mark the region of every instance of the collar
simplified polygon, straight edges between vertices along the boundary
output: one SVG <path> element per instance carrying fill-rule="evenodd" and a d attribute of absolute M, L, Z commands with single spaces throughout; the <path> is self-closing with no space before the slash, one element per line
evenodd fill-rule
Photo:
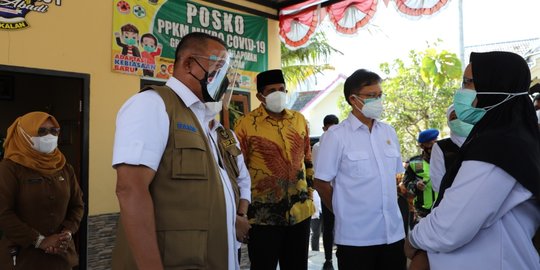
<path fill-rule="evenodd" d="M 205 104 L 201 101 L 199 99 L 188 87 L 176 78 L 171 76 L 166 83 L 166 86 L 170 87 L 182 100 L 186 105 L 188 107 L 190 107 L 195 104 L 200 103 L 203 107 L 204 105 Z"/>
<path fill-rule="evenodd" d="M 262 116 L 261 119 L 271 118 L 270 116 L 264 107 L 264 103 L 263 105 L 262 102 L 256 110 L 257 114 L 260 116 Z M 294 117 L 293 111 L 288 109 L 284 109 L 285 113 L 283 117 L 283 119 L 290 119 Z"/>
<path fill-rule="evenodd" d="M 353 131 L 361 128 L 366 129 L 368 128 L 367 125 L 366 125 L 360 121 L 357 117 L 350 112 L 348 117 L 347 117 L 346 121 L 348 121 Z M 373 127 L 377 126 L 379 122 L 377 119 L 374 119 Z"/>

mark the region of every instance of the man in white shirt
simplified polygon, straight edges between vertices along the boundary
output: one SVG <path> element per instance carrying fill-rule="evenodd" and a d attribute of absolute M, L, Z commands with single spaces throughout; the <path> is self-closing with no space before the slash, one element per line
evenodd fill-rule
<path fill-rule="evenodd" d="M 315 186 L 326 206 L 335 213 L 335 239 L 339 269 L 406 269 L 406 260 L 402 248 L 405 235 L 401 216 L 397 202 L 396 183 L 396 173 L 402 173 L 403 169 L 399 144 L 395 130 L 390 126 L 378 120 L 383 110 L 382 99 L 381 78 L 375 73 L 360 68 L 346 79 L 344 86 L 345 100 L 353 107 L 347 119 L 327 131 L 319 150 L 323 155 L 319 155 L 315 167 Z"/>
<path fill-rule="evenodd" d="M 230 179 L 226 166 L 227 162 L 219 152 L 217 128 L 221 125 L 212 121 L 222 107 L 220 85 L 226 74 L 229 56 L 223 41 L 203 33 L 191 33 L 183 37 L 177 48 L 173 77 L 168 80 L 165 88 L 155 87 L 151 90 L 143 91 L 133 96 L 123 105 L 118 114 L 113 157 L 113 165 L 117 172 L 117 186 L 116 191 L 120 205 L 121 226 L 119 230 L 122 237 L 117 242 L 113 256 L 113 269 L 175 269 L 180 268 L 239 269 L 237 257 L 238 245 L 237 240 L 246 240 L 249 224 L 245 216 L 250 198 L 250 179 L 239 148 L 237 152 L 238 179 Z M 180 113 L 169 113 L 170 108 L 186 110 L 185 116 L 188 122 L 175 122 Z M 196 194 L 205 194 L 205 190 L 217 190 L 216 196 L 202 198 Z M 223 217 L 216 228 L 212 216 Z M 240 198 L 239 205 L 235 205 L 238 189 Z M 166 156 L 172 156 L 172 162 L 167 162 Z M 182 155 L 185 151 L 197 156 Z M 169 190 L 161 188 L 162 186 L 175 188 Z M 162 195 L 168 196 L 165 202 Z"/>

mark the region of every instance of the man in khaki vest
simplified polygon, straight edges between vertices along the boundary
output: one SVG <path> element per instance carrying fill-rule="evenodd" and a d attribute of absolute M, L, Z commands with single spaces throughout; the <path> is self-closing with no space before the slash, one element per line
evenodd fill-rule
<path fill-rule="evenodd" d="M 236 240 L 243 240 L 247 235 L 249 224 L 242 214 L 246 212 L 250 196 L 250 180 L 236 141 L 232 133 L 219 129 L 219 125 L 209 125 L 221 108 L 222 89 L 220 85 L 226 74 L 229 63 L 229 55 L 222 40 L 203 33 L 191 33 L 183 37 L 177 48 L 173 75 L 164 87 L 154 86 L 144 89 L 126 102 L 118 113 L 113 158 L 113 165 L 117 172 L 117 182 L 116 191 L 120 206 L 120 217 L 115 248 L 113 252 L 113 269 L 238 269 Z"/>

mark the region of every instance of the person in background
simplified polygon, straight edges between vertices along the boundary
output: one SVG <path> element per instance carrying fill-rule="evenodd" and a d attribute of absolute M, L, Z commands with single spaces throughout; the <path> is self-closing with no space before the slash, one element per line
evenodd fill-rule
<path fill-rule="evenodd" d="M 538 94 L 536 94 L 533 99 L 533 103 L 535 111 L 539 111 L 540 109 L 540 93 Z"/>
<path fill-rule="evenodd" d="M 413 224 L 408 220 L 414 218 L 414 206 L 413 202 L 414 198 L 414 195 L 409 193 L 404 183 L 404 173 L 397 173 L 396 176 L 396 180 L 398 199 L 398 204 L 403 221 L 403 225 L 406 236 L 409 230 L 409 224 Z M 406 170 L 409 165 L 409 159 L 403 162 L 403 166 Z"/>
<path fill-rule="evenodd" d="M 454 94 L 454 107 L 458 119 L 474 126 L 461 148 L 455 165 L 444 175 L 440 188 L 439 197 L 430 215 L 420 221 L 410 233 L 404 247 L 406 255 L 414 262 L 423 249 L 427 252 L 430 269 L 540 269 L 540 260 L 531 240 L 540 223 L 540 162 L 540 135 L 532 103 L 527 95 L 531 78 L 527 62 L 518 54 L 507 52 L 476 53 L 472 52 L 463 76 L 463 87 Z"/>
<path fill-rule="evenodd" d="M 398 139 L 394 128 L 378 120 L 383 112 L 381 78 L 377 74 L 360 68 L 347 78 L 344 84 L 344 98 L 353 109 L 346 120 L 326 131 L 324 138 L 319 150 L 323 155 L 319 155 L 316 163 L 314 184 L 323 202 L 335 215 L 335 240 L 337 247 L 338 268 L 342 270 L 355 269 L 367 269 L 394 270 L 406 268 L 406 259 L 402 249 L 404 236 L 403 223 L 397 201 L 396 182 L 396 174 L 403 172 L 403 168 Z"/>
<path fill-rule="evenodd" d="M 257 74 L 257 97 L 261 103 L 259 107 L 238 120 L 235 128 L 252 181 L 252 201 L 249 207 L 248 216 L 252 227 L 249 233 L 248 251 L 252 269 L 276 269 L 278 262 L 280 269 L 291 269 L 298 270 L 307 269 L 308 261 L 310 226 L 310 219 L 315 210 L 312 198 L 312 181 L 313 173 L 308 125 L 303 115 L 296 111 L 285 109 L 287 92 L 282 70 L 269 70 Z"/>
<path fill-rule="evenodd" d="M 322 214 L 323 245 L 324 249 L 325 257 L 325 261 L 323 265 L 323 270 L 329 270 L 334 269 L 333 266 L 332 256 L 334 243 L 334 221 L 335 217 L 331 210 L 329 209 L 321 202 Z M 319 141 L 313 145 L 312 150 L 313 163 L 315 164 L 317 159 L 319 147 L 323 139 L 326 132 L 330 127 L 339 123 L 338 116 L 331 114 L 324 116 L 323 123 L 323 133 L 320 137 Z M 314 191 L 317 195 L 318 196 L 318 192 Z"/>
<path fill-rule="evenodd" d="M 409 160 L 409 165 L 405 172 L 403 181 L 409 192 L 415 196 L 413 202 L 415 212 L 411 227 L 414 227 L 417 222 L 429 214 L 433 203 L 436 199 L 437 193 L 433 191 L 430 175 L 430 159 L 433 146 L 437 140 L 439 133 L 438 129 L 428 129 L 419 133 L 417 140 L 422 151 L 421 155 L 414 157 Z"/>
<path fill-rule="evenodd" d="M 313 191 L 313 200 L 315 207 L 315 211 L 313 215 L 311 217 L 311 250 L 314 251 L 319 251 L 320 241 L 321 228 L 322 222 L 322 218 L 321 201 L 320 197 L 316 191 Z"/>
<path fill-rule="evenodd" d="M 451 104 L 447 110 L 447 124 L 450 130 L 450 137 L 437 141 L 433 147 L 431 152 L 430 165 L 430 174 L 433 190 L 438 193 L 441 181 L 444 175 L 451 167 L 457 159 L 459 154 L 459 149 L 463 144 L 467 137 L 473 127 L 473 125 L 463 122 L 457 118 L 453 105 Z"/>
<path fill-rule="evenodd" d="M 540 93 L 537 93 L 534 98 L 533 101 L 534 108 L 536 112 L 538 122 L 537 122 L 540 129 Z"/>
<path fill-rule="evenodd" d="M 250 197 L 250 180 L 234 135 L 213 121 L 223 106 L 222 83 L 229 67 L 229 54 L 223 40 L 204 33 L 194 32 L 184 36 L 176 48 L 173 76 L 162 87 L 154 86 L 146 88 L 126 101 L 118 113 L 113 155 L 113 166 L 117 172 L 116 192 L 120 206 L 120 216 L 113 256 L 112 269 L 130 270 L 135 269 L 239 269 L 237 241 L 246 241 L 249 227 L 245 214 Z"/>
<path fill-rule="evenodd" d="M 71 269 L 78 264 L 78 257 L 72 235 L 77 232 L 84 213 L 82 194 L 73 167 L 67 163 L 66 159 L 57 146 L 60 127 L 57 121 L 53 116 L 43 112 L 30 112 L 16 119 L 8 129 L 6 139 L 4 143 L 5 151 L 4 159 L 0 163 L 0 228 L 3 232 L 3 236 L 0 241 L 0 269 L 32 270 L 36 269 L 51 270 L 66 270 Z"/>

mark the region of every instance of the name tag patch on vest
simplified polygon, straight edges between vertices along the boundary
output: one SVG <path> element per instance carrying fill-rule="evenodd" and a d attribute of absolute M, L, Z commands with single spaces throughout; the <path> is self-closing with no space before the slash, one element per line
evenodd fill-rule
<path fill-rule="evenodd" d="M 180 129 L 187 130 L 193 132 L 197 132 L 197 130 L 194 126 L 187 124 L 179 122 L 177 122 L 177 128 Z"/>
<path fill-rule="evenodd" d="M 236 145 L 236 140 L 233 138 L 225 140 L 224 140 L 221 142 L 224 147 L 226 148 L 232 145 Z"/>

